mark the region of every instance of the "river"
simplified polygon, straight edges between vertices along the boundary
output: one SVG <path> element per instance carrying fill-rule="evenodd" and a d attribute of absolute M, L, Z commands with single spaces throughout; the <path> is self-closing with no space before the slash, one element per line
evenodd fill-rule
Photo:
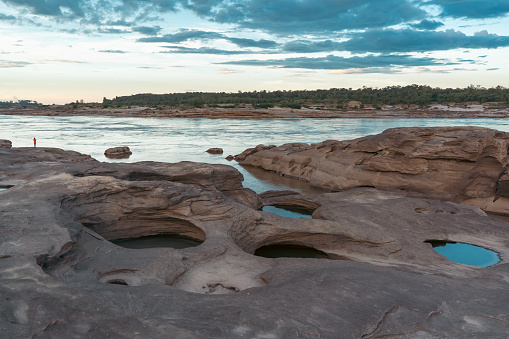
<path fill-rule="evenodd" d="M 330 139 L 347 140 L 379 133 L 388 128 L 397 127 L 470 126 L 486 127 L 509 132 L 509 121 L 505 119 L 313 119 L 267 120 L 201 119 L 171 118 L 129 118 L 76 116 L 71 117 L 23 116 L 0 115 L 0 139 L 12 140 L 13 147 L 33 147 L 32 138 L 37 138 L 37 147 L 55 147 L 88 154 L 100 161 L 115 162 L 127 162 L 150 161 L 170 162 L 189 161 L 232 165 L 244 175 L 244 186 L 251 188 L 258 193 L 273 189 L 292 189 L 304 192 L 314 192 L 305 183 L 260 170 L 244 168 L 234 161 L 230 162 L 224 159 L 228 154 L 235 155 L 250 147 L 260 144 L 272 144 L 279 145 L 291 142 L 315 143 Z M 129 159 L 119 160 L 107 159 L 103 154 L 105 149 L 117 146 L 129 146 L 133 154 Z M 208 148 L 219 147 L 224 149 L 224 155 L 212 155 L 205 152 Z"/>

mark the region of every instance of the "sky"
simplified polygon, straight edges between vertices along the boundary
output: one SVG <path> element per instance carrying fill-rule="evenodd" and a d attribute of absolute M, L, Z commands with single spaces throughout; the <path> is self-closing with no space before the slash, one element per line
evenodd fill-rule
<path fill-rule="evenodd" d="M 0 0 L 0 100 L 34 100 L 46 104 L 59 104 L 83 100 L 87 102 L 101 102 L 104 98 L 142 93 L 205 92 L 229 92 L 263 90 L 287 90 L 400 86 L 415 84 L 446 88 L 479 85 L 484 87 L 509 86 L 509 0 L 84 0 Z"/>

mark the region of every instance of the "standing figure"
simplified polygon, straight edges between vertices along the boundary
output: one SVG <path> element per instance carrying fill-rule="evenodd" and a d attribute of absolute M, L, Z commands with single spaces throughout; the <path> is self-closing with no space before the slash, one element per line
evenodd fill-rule
<path fill-rule="evenodd" d="M 36 147 L 36 138 L 34 137 L 33 139 L 34 147 Z"/>

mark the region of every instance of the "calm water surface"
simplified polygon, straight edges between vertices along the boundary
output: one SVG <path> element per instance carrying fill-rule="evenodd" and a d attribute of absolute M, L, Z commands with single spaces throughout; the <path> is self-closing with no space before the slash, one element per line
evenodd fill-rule
<path fill-rule="evenodd" d="M 499 255 L 495 252 L 478 246 L 462 243 L 455 243 L 431 242 L 433 248 L 437 253 L 441 254 L 451 261 L 458 263 L 485 268 L 494 265 L 500 261 Z"/>
<path fill-rule="evenodd" d="M 99 161 L 114 162 L 158 161 L 167 162 L 191 161 L 231 165 L 238 169 L 245 177 L 244 186 L 249 187 L 258 192 L 274 189 L 286 189 L 290 187 L 299 191 L 310 191 L 306 184 L 254 169 L 245 169 L 234 161 L 228 162 L 224 157 L 238 154 L 247 148 L 262 144 L 272 144 L 279 145 L 291 142 L 315 143 L 330 139 L 347 140 L 378 133 L 388 128 L 396 127 L 479 126 L 509 131 L 509 122 L 505 119 L 316 119 L 270 120 L 191 119 L 147 118 L 78 117 L 4 116 L 0 115 L 0 139 L 12 140 L 13 147 L 33 147 L 32 138 L 37 138 L 37 147 L 55 147 L 89 154 Z M 105 149 L 117 146 L 129 146 L 133 154 L 129 159 L 117 160 L 107 159 L 103 153 Z M 224 155 L 211 155 L 205 152 L 210 147 L 220 147 L 224 149 Z"/>

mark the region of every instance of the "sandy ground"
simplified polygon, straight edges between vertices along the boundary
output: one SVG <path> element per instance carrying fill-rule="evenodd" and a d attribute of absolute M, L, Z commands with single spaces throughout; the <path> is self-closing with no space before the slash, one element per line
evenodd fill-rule
<path fill-rule="evenodd" d="M 276 107 L 268 109 L 236 108 L 232 109 L 224 108 L 196 108 L 192 107 L 178 108 L 151 108 L 143 107 L 121 108 L 103 108 L 99 105 L 90 107 L 84 105 L 74 108 L 70 105 L 53 105 L 41 107 L 18 107 L 0 108 L 0 115 L 32 115 L 55 116 L 106 116 L 129 117 L 160 117 L 183 118 L 208 118 L 259 119 L 332 118 L 505 118 L 509 117 L 509 108 L 503 107 L 491 107 L 480 105 L 459 105 L 453 106 L 435 105 L 422 109 L 385 108 L 380 110 L 370 109 L 342 109 L 332 110 L 324 109 L 320 110 L 304 108 L 300 109 L 293 109 Z"/>

